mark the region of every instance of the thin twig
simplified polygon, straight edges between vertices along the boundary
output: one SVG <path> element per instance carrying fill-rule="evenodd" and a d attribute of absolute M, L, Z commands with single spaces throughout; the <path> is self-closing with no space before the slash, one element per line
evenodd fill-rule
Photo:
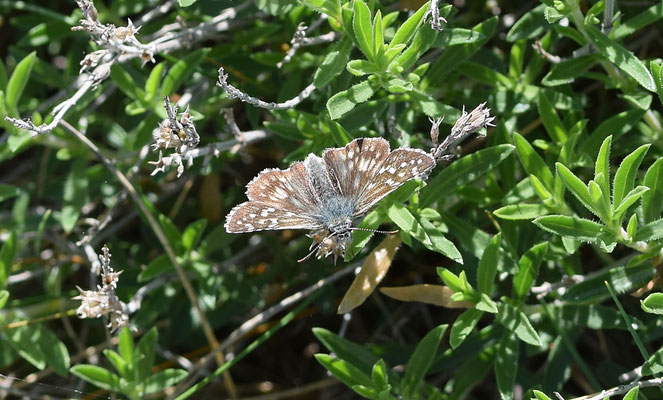
<path fill-rule="evenodd" d="M 294 107 L 310 96 L 315 88 L 315 84 L 311 84 L 305 88 L 302 92 L 292 99 L 286 101 L 281 103 L 267 102 L 264 101 L 251 96 L 241 91 L 227 82 L 228 76 L 222 66 L 218 71 L 219 77 L 217 84 L 217 86 L 222 87 L 228 94 L 228 98 L 235 98 L 252 105 L 270 110 L 281 109 L 289 109 Z"/>
<path fill-rule="evenodd" d="M 209 343 L 211 348 L 218 349 L 219 344 L 215 336 L 212 328 L 206 316 L 200 306 L 194 290 L 182 267 L 178 261 L 174 251 L 168 242 L 167 238 L 160 225 L 151 212 L 145 205 L 135 189 L 123 173 L 119 171 L 111 161 L 104 156 L 95 144 L 64 120 L 62 120 L 61 125 L 85 145 L 103 162 L 106 167 L 127 190 L 136 204 L 141 210 L 167 254 L 177 273 L 190 301 L 196 310 L 198 314 L 206 338 Z M 231 397 L 236 398 L 235 390 L 229 374 L 224 373 L 224 379 L 231 394 Z M 219 367 L 225 363 L 225 358 L 221 351 L 214 351 Z"/>

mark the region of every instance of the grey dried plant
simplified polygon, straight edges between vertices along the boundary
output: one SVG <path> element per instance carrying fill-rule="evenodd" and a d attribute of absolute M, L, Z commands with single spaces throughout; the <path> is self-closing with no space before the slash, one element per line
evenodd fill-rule
<path fill-rule="evenodd" d="M 84 290 L 76 286 L 81 294 L 73 298 L 82 302 L 77 311 L 78 318 L 98 318 L 102 316 L 108 318 L 108 327 L 114 332 L 128 324 L 129 318 L 126 304 L 119 300 L 115 292 L 121 271 L 115 271 L 110 264 L 111 259 L 111 255 L 108 248 L 105 244 L 99 257 L 101 264 L 101 285 L 97 285 L 97 290 Z"/>

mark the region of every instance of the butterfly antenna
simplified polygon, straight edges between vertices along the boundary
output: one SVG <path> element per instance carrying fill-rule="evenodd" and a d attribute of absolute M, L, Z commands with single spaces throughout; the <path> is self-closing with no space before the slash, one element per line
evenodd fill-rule
<path fill-rule="evenodd" d="M 399 232 L 399 230 L 388 231 L 378 230 L 363 228 L 357 228 L 353 227 L 349 230 L 367 231 L 375 233 L 387 234 L 391 235 L 395 234 Z"/>

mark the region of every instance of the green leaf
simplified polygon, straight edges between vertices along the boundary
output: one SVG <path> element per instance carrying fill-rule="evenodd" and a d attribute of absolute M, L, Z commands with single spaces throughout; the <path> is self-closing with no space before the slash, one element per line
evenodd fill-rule
<path fill-rule="evenodd" d="M 328 84 L 340 74 L 342 73 L 348 61 L 351 49 L 352 49 L 352 41 L 349 36 L 345 36 L 333 47 L 332 51 L 327 54 L 324 60 L 315 73 L 313 81 L 316 88 L 320 88 Z"/>
<path fill-rule="evenodd" d="M 438 267 L 437 270 L 438 275 L 443 282 L 447 286 L 455 292 L 462 292 L 462 288 L 461 286 L 460 279 L 452 272 L 447 269 L 442 267 Z"/>
<path fill-rule="evenodd" d="M 147 333 L 145 333 L 138 343 L 133 356 L 133 364 L 135 368 L 137 381 L 142 381 L 146 379 L 150 376 L 154 364 L 155 354 L 155 349 L 158 337 L 158 332 L 156 327 L 152 327 Z"/>
<path fill-rule="evenodd" d="M 454 244 L 454 243 L 447 239 L 440 230 L 436 227 L 427 219 L 421 216 L 417 219 L 423 228 L 431 243 L 428 245 L 424 244 L 429 249 L 440 253 L 460 264 L 463 264 L 463 259 L 461 254 Z"/>
<path fill-rule="evenodd" d="M 519 352 L 519 344 L 516 338 L 506 331 L 501 340 L 495 357 L 494 370 L 500 395 L 503 400 L 514 399 L 514 389 L 519 362 L 518 358 Z"/>
<path fill-rule="evenodd" d="M 184 81 L 191 76 L 209 51 L 209 49 L 203 48 L 204 49 L 199 49 L 192 52 L 184 58 L 176 62 L 169 70 L 163 80 L 161 91 L 162 95 L 170 95 L 174 93 Z"/>
<path fill-rule="evenodd" d="M 146 95 L 133 78 L 124 68 L 121 64 L 115 63 L 111 66 L 110 74 L 110 78 L 125 95 L 134 100 L 140 101 L 146 97 Z"/>
<path fill-rule="evenodd" d="M 420 392 L 419 388 L 425 376 L 432 364 L 443 336 L 448 326 L 449 325 L 440 325 L 434 328 L 419 342 L 408 362 L 403 383 L 405 398 L 416 398 Z"/>
<path fill-rule="evenodd" d="M 89 201 L 88 184 L 88 178 L 86 172 L 87 161 L 82 158 L 77 158 L 74 162 L 64 184 L 63 205 L 60 215 L 60 220 L 65 232 L 71 232 L 77 221 L 83 206 Z"/>
<path fill-rule="evenodd" d="M 104 368 L 94 365 L 80 364 L 70 368 L 71 373 L 96 386 L 102 389 L 114 391 L 120 389 L 120 377 Z"/>
<path fill-rule="evenodd" d="M 185 249 L 189 251 L 193 250 L 194 246 L 198 244 L 204 233 L 205 229 L 207 225 L 207 219 L 203 218 L 192 223 L 187 226 L 182 234 L 182 243 Z"/>
<path fill-rule="evenodd" d="M 372 369 L 371 375 L 371 379 L 373 382 L 375 387 L 381 390 L 389 390 L 390 386 L 388 381 L 387 368 L 385 363 L 383 359 L 379 359 L 374 365 Z"/>
<path fill-rule="evenodd" d="M 352 364 L 342 359 L 336 359 L 329 355 L 325 354 L 316 354 L 315 357 L 317 361 L 321 364 L 333 375 L 338 379 L 351 388 L 355 385 L 361 385 L 367 387 L 372 387 L 373 383 L 370 377 Z"/>
<path fill-rule="evenodd" d="M 585 25 L 585 32 L 601 54 L 604 57 L 633 78 L 643 87 L 652 92 L 656 91 L 656 87 L 652 76 L 649 71 L 645 66 L 635 55 L 591 25 Z"/>
<path fill-rule="evenodd" d="M 356 106 L 366 101 L 372 97 L 375 92 L 368 81 L 363 81 L 353 86 L 347 90 L 339 92 L 332 96 L 327 102 L 326 106 L 332 119 L 337 119 L 352 110 Z"/>
<path fill-rule="evenodd" d="M 132 381 L 134 377 L 131 374 L 129 363 L 124 360 L 120 354 L 115 351 L 108 349 L 104 349 L 103 353 L 108 360 L 112 365 L 114 369 L 118 372 L 121 377 Z"/>
<path fill-rule="evenodd" d="M 189 374 L 186 370 L 169 368 L 158 372 L 148 377 L 143 381 L 144 387 L 144 394 L 146 395 L 162 391 L 167 388 L 174 386 L 188 376 Z"/>
<path fill-rule="evenodd" d="M 165 63 L 161 62 L 154 67 L 145 83 L 145 92 L 146 96 L 144 100 L 146 103 L 150 103 L 154 101 L 159 97 L 161 97 L 161 95 L 158 91 L 162 76 L 164 68 L 164 64 Z"/>
<path fill-rule="evenodd" d="M 513 279 L 513 285 L 514 297 L 521 300 L 525 298 L 528 293 L 538 274 L 539 267 L 545 256 L 548 249 L 548 242 L 543 242 L 533 246 L 525 252 L 518 262 L 518 271 Z"/>
<path fill-rule="evenodd" d="M 498 313 L 498 309 L 497 304 L 484 293 L 481 293 L 479 302 L 475 305 L 475 308 L 481 311 L 487 312 L 489 313 L 496 314 Z"/>
<path fill-rule="evenodd" d="M 643 217 L 645 222 L 650 222 L 660 217 L 663 210 L 663 158 L 659 158 L 650 166 L 645 175 L 644 181 L 644 185 L 651 189 L 643 195 L 642 202 Z"/>
<path fill-rule="evenodd" d="M 589 210 L 596 215 L 599 216 L 598 206 L 590 195 L 588 187 L 574 174 L 567 167 L 560 163 L 556 163 L 557 172 L 565 185 L 578 200 Z"/>
<path fill-rule="evenodd" d="M 451 328 L 449 342 L 452 349 L 456 349 L 461 344 L 462 344 L 472 331 L 483 314 L 483 311 L 473 308 L 472 308 L 467 310 L 457 318 Z"/>
<path fill-rule="evenodd" d="M 642 376 L 655 375 L 663 372 L 663 348 L 658 349 L 643 365 L 641 370 Z"/>
<path fill-rule="evenodd" d="M 493 214 L 502 219 L 509 220 L 529 220 L 548 214 L 548 210 L 543 204 L 532 204 L 522 203 L 520 204 L 506 205 L 494 211 Z"/>
<path fill-rule="evenodd" d="M 637 233 L 634 239 L 636 241 L 642 241 L 647 242 L 663 238 L 663 219 L 659 219 L 649 223 L 638 229 Z"/>
<path fill-rule="evenodd" d="M 622 201 L 622 202 L 614 211 L 614 219 L 620 223 L 622 222 L 622 218 L 628 209 L 630 207 L 642 197 L 646 192 L 650 190 L 647 186 L 638 186 L 631 190 Z"/>
<path fill-rule="evenodd" d="M 655 83 L 658 96 L 660 102 L 663 103 L 663 70 L 662 66 L 654 61 L 650 61 L 650 66 L 651 72 Z"/>
<path fill-rule="evenodd" d="M 636 176 L 640 165 L 650 145 L 646 144 L 641 146 L 625 157 L 615 173 L 613 188 L 613 208 L 615 208 L 623 202 L 625 195 L 633 189 Z"/>
<path fill-rule="evenodd" d="M 17 245 L 16 233 L 12 230 L 0 249 L 0 289 L 3 289 L 5 287 L 7 280 L 11 273 L 11 269 L 18 252 Z"/>
<path fill-rule="evenodd" d="M 573 216 L 557 215 L 548 215 L 536 219 L 532 222 L 544 230 L 563 236 L 575 238 L 592 242 L 596 242 L 598 235 L 602 232 L 603 225 L 589 220 Z"/>
<path fill-rule="evenodd" d="M 528 141 L 522 136 L 516 132 L 513 133 L 513 140 L 517 154 L 526 172 L 529 174 L 535 175 L 545 186 L 548 191 L 554 191 L 554 178 L 552 173 L 541 156 L 538 155 Z"/>
<path fill-rule="evenodd" d="M 353 0 L 353 7 L 354 12 L 353 19 L 353 28 L 356 42 L 361 50 L 367 58 L 369 60 L 373 61 L 374 59 L 376 47 L 373 41 L 373 30 L 371 22 L 371 12 L 367 5 L 361 0 Z"/>
<path fill-rule="evenodd" d="M 68 374 L 68 370 L 70 366 L 70 357 L 66 345 L 49 329 L 40 324 L 37 328 L 40 333 L 37 345 L 42 349 L 47 365 L 53 369 L 59 376 L 66 377 Z"/>
<path fill-rule="evenodd" d="M 343 338 L 328 330 L 321 328 L 313 328 L 313 333 L 328 350 L 333 353 L 339 358 L 346 361 L 357 368 L 359 368 L 369 381 L 367 382 L 359 382 L 357 383 L 370 386 L 370 379 L 367 378 L 373 366 L 380 358 L 368 350 L 368 348 Z"/>
<path fill-rule="evenodd" d="M 421 55 L 430 49 L 439 32 L 430 29 L 427 25 L 422 25 L 417 31 L 412 41 L 405 51 L 396 59 L 395 64 L 399 66 L 404 70 L 410 69 L 420 59 Z M 395 48 L 396 44 L 392 49 Z"/>
<path fill-rule="evenodd" d="M 473 181 L 492 170 L 511 154 L 515 147 L 506 143 L 481 150 L 463 157 L 446 167 L 434 178 L 429 183 L 427 187 L 422 190 L 420 202 L 422 207 L 426 207 L 437 201 L 442 201 L 446 195 L 454 192 L 457 188 Z"/>
<path fill-rule="evenodd" d="M 12 185 L 1 183 L 0 184 L 0 202 L 19 195 L 21 190 L 17 187 Z"/>
<path fill-rule="evenodd" d="M 637 400 L 638 398 L 639 390 L 639 386 L 635 385 L 634 387 L 630 389 L 624 397 L 623 400 Z"/>
<path fill-rule="evenodd" d="M 563 124 L 556 112 L 552 104 L 546 95 L 544 91 L 539 91 L 537 107 L 542 121 L 548 135 L 552 140 L 558 143 L 563 143 L 567 140 L 568 136 Z"/>
<path fill-rule="evenodd" d="M 610 33 L 611 37 L 616 40 L 618 40 L 630 35 L 638 30 L 663 18 L 663 3 L 659 3 L 653 5 L 642 12 L 629 19 L 625 20 Z"/>
<path fill-rule="evenodd" d="M 594 276 L 572 286 L 566 291 L 562 297 L 563 301 L 578 303 L 596 303 L 610 295 L 605 283 L 606 280 L 611 284 L 617 294 L 629 293 L 640 288 L 654 276 L 654 269 L 651 262 L 645 262 L 635 266 L 622 266 L 610 268 L 609 270 Z"/>
<path fill-rule="evenodd" d="M 384 40 L 383 34 L 382 17 L 381 11 L 378 9 L 374 17 L 373 24 L 373 39 L 374 53 L 377 61 L 378 57 L 383 50 Z"/>
<path fill-rule="evenodd" d="M 169 258 L 166 254 L 161 254 L 151 261 L 144 270 L 139 273 L 137 278 L 138 282 L 147 282 L 162 274 L 173 270 L 173 266 Z"/>
<path fill-rule="evenodd" d="M 194 4 L 197 0 L 178 0 L 178 2 L 179 6 L 183 8 L 188 7 Z"/>
<path fill-rule="evenodd" d="M 595 175 L 594 179 L 599 186 L 603 194 L 609 195 L 610 191 L 610 186 L 609 182 L 610 174 L 610 161 L 609 163 L 610 156 L 612 137 L 608 136 L 603 142 L 600 148 L 595 164 Z"/>
<path fill-rule="evenodd" d="M 498 264 L 501 236 L 500 232 L 491 239 L 490 243 L 486 248 L 479 262 L 477 272 L 478 290 L 483 293 L 490 295 L 493 287 Z"/>
<path fill-rule="evenodd" d="M 4 308 L 8 299 L 9 299 L 9 292 L 6 290 L 0 290 L 0 310 Z"/>
<path fill-rule="evenodd" d="M 661 315 L 663 315 L 663 293 L 653 293 L 648 295 L 645 300 L 641 300 L 641 306 L 644 311 L 650 313 Z"/>
<path fill-rule="evenodd" d="M 17 110 L 18 103 L 25 87 L 28 81 L 34 64 L 36 59 L 36 51 L 33 51 L 21 60 L 17 65 L 8 81 L 5 93 L 5 103 L 7 111 L 10 115 L 14 115 Z"/>
<path fill-rule="evenodd" d="M 589 155 L 591 158 L 595 157 L 601 144 L 608 135 L 612 135 L 614 141 L 615 140 L 624 134 L 632 130 L 644 115 L 644 110 L 636 109 L 620 113 L 603 121 L 590 135 L 588 139 L 582 144 L 581 150 Z"/>
<path fill-rule="evenodd" d="M 534 346 L 540 346 L 541 344 L 540 338 L 532 326 L 527 317 L 523 312 L 508 304 L 502 303 L 499 308 L 498 315 L 496 321 L 498 322 L 517 335 L 519 339 Z"/>
<path fill-rule="evenodd" d="M 580 76 L 595 63 L 601 58 L 595 54 L 589 54 L 565 60 L 553 65 L 551 69 L 542 80 L 542 83 L 547 86 L 556 86 L 571 83 Z"/>
<path fill-rule="evenodd" d="M 135 356 L 134 351 L 134 343 L 133 338 L 130 331 L 128 327 L 123 327 L 120 331 L 118 336 L 119 336 L 118 350 L 123 359 L 131 366 L 133 366 L 133 361 Z"/>
<path fill-rule="evenodd" d="M 341 2 L 338 0 L 300 0 L 301 3 L 314 10 L 320 13 L 326 14 L 340 23 L 342 22 L 341 9 Z"/>
<path fill-rule="evenodd" d="M 608 307 L 595 304 L 583 304 L 581 305 L 567 304 L 556 310 L 556 316 L 566 325 L 575 327 L 582 326 L 597 330 L 602 329 L 615 329 L 628 330 L 629 328 L 626 322 L 621 316 L 619 311 L 613 308 Z M 644 324 L 630 316 L 631 322 L 638 330 L 644 328 Z"/>
<path fill-rule="evenodd" d="M 541 4 L 522 15 L 518 21 L 516 21 L 507 34 L 506 39 L 507 41 L 512 43 L 521 40 L 533 39 L 538 37 L 545 33 L 548 26 L 549 25 L 545 18 L 544 13 L 545 5 Z"/>
<path fill-rule="evenodd" d="M 389 49 L 397 45 L 402 44 L 408 44 L 415 35 L 422 22 L 424 16 L 429 9 L 430 3 L 427 2 L 415 13 L 410 16 L 397 30 L 389 45 Z"/>

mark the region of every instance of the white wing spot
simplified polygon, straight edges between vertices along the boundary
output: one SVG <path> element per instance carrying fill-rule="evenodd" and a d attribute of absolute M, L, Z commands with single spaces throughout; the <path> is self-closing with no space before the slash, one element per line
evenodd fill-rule
<path fill-rule="evenodd" d="M 348 150 L 347 157 L 349 159 L 353 159 L 354 155 L 354 151 L 350 150 L 349 152 Z"/>
<path fill-rule="evenodd" d="M 389 173 L 391 174 L 395 174 L 396 170 L 397 170 L 396 167 L 390 167 L 388 170 Z"/>
<path fill-rule="evenodd" d="M 422 159 L 418 159 L 417 162 L 417 164 L 420 164 L 424 161 Z"/>
<path fill-rule="evenodd" d="M 407 166 L 407 162 L 403 161 L 400 165 L 400 168 L 403 168 Z"/>
<path fill-rule="evenodd" d="M 256 214 L 252 213 L 250 215 L 249 213 L 249 218 L 253 219 L 254 218 L 256 217 Z"/>

